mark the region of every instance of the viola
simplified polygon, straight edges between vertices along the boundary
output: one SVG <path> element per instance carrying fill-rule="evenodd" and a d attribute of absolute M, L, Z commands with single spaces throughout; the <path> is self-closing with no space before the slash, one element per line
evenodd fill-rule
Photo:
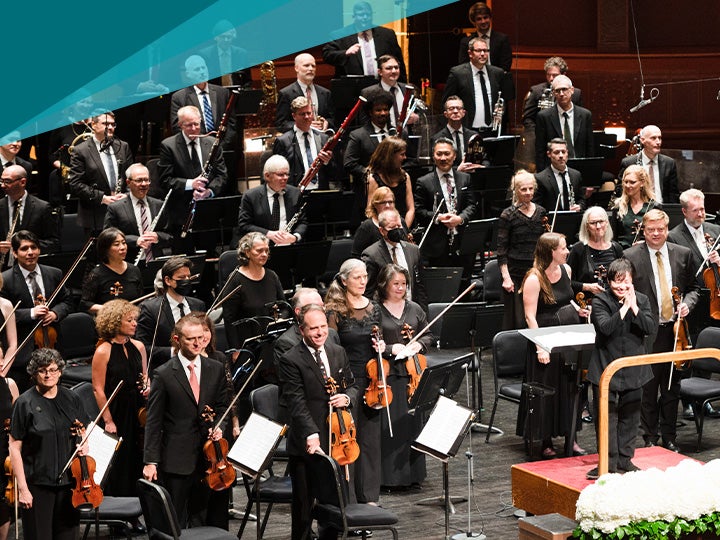
<path fill-rule="evenodd" d="M 392 391 L 387 383 L 386 376 L 390 369 L 389 362 L 382 358 L 382 354 L 378 353 L 377 358 L 373 358 L 368 361 L 366 365 L 366 371 L 368 378 L 368 386 L 365 391 L 364 398 L 365 403 L 368 407 L 376 409 L 381 409 L 389 406 L 392 401 Z M 373 326 L 371 332 L 372 337 L 377 341 L 381 340 L 380 332 L 378 326 Z"/>
<path fill-rule="evenodd" d="M 5 473 L 7 482 L 4 497 L 8 505 L 14 505 L 16 498 L 15 478 L 10 457 L 8 456 L 5 460 L 4 465 Z M 9 433 L 10 427 L 10 419 L 6 417 L 4 428 L 5 434 Z"/>
<path fill-rule="evenodd" d="M 136 385 L 143 403 L 147 403 L 146 393 L 149 387 L 149 379 L 147 375 L 143 373 L 140 373 Z M 138 422 L 140 427 L 144 428 L 146 423 L 147 411 L 146 406 L 142 405 L 138 410 L 137 415 Z"/>
<path fill-rule="evenodd" d="M 416 354 L 405 360 L 405 366 L 410 377 L 410 379 L 407 385 L 407 398 L 409 402 L 417 389 L 422 375 L 427 366 L 427 360 L 425 356 L 421 354 Z M 401 331 L 401 335 L 405 339 L 406 343 L 412 339 L 414 331 L 408 323 L 405 323 Z"/>
<path fill-rule="evenodd" d="M 96 467 L 95 460 L 89 456 L 78 455 L 72 460 L 70 468 L 71 474 L 75 481 L 75 485 L 72 495 L 72 503 L 75 508 L 86 506 L 90 506 L 97 509 L 103 501 L 103 492 L 101 487 L 95 483 L 94 478 Z M 82 443 L 82 435 L 85 426 L 78 420 L 75 420 L 70 429 L 71 434 L 75 437 L 77 445 Z"/>
<path fill-rule="evenodd" d="M 330 427 L 330 455 L 342 466 L 348 465 L 356 461 L 360 454 L 360 449 L 356 439 L 356 429 L 352 415 L 345 407 L 334 407 L 330 404 L 330 410 L 328 420 Z M 332 377 L 328 377 L 326 384 L 326 390 L 330 397 L 338 393 L 338 385 Z"/>
<path fill-rule="evenodd" d="M 720 319 L 720 272 L 716 264 L 710 263 L 708 268 L 703 271 L 703 280 L 706 287 L 711 291 L 709 311 L 711 318 L 718 320 Z M 716 241 L 707 233 L 704 234 L 708 250 L 712 249 Z"/>
<path fill-rule="evenodd" d="M 690 340 L 688 324 L 685 318 L 678 316 L 677 320 L 674 325 L 675 341 L 674 351 L 682 351 L 692 349 L 692 344 Z M 676 285 L 671 288 L 671 292 L 673 299 L 674 309 L 676 310 L 682 300 L 679 294 L 679 289 Z M 691 364 L 691 360 L 674 362 L 675 369 L 680 370 L 688 369 Z"/>
<path fill-rule="evenodd" d="M 544 228 L 546 233 L 547 232 L 552 232 L 552 227 L 549 221 L 549 219 L 547 215 L 545 215 L 541 220 L 542 225 Z"/>
<path fill-rule="evenodd" d="M 234 469 L 227 459 L 229 445 L 226 439 L 222 438 L 216 441 L 210 438 L 205 443 L 203 447 L 203 452 L 208 462 L 208 469 L 205 470 L 206 475 L 204 480 L 208 487 L 214 491 L 221 491 L 230 488 L 236 480 L 236 474 Z M 207 404 L 201 414 L 201 418 L 210 429 L 212 429 L 212 424 L 215 417 L 215 411 Z"/>
<path fill-rule="evenodd" d="M 37 348 L 55 348 L 57 341 L 57 330 L 51 325 L 45 325 L 41 324 L 34 332 L 34 340 Z M 40 293 L 35 300 L 35 305 L 37 306 L 46 305 L 46 298 Z"/>

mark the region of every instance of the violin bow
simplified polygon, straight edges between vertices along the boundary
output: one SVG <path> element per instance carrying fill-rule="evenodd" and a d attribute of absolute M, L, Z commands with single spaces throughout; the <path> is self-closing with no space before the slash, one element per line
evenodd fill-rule
<path fill-rule="evenodd" d="M 549 232 L 553 232 L 556 220 L 560 202 L 562 194 L 558 194 L 556 201 L 555 208 L 553 214 L 553 218 L 550 230 Z"/>
<path fill-rule="evenodd" d="M 717 247 L 720 242 L 720 235 L 718 235 L 711 247 L 708 251 L 708 255 L 704 258 L 698 270 L 696 271 L 695 276 L 697 278 L 699 274 L 704 268 L 709 259 L 711 254 Z"/>
<path fill-rule="evenodd" d="M 436 208 L 436 209 L 420 242 L 418 245 L 418 249 L 421 249 L 424 242 L 428 235 L 430 229 L 435 223 L 435 221 L 442 207 L 442 205 L 446 203 L 444 196 Z"/>
<path fill-rule="evenodd" d="M 225 411 L 216 424 L 212 429 L 212 431 L 219 428 L 239 398 L 242 393 L 248 385 L 259 368 L 262 364 L 263 360 L 261 358 L 241 388 L 236 394 L 229 404 Z"/>

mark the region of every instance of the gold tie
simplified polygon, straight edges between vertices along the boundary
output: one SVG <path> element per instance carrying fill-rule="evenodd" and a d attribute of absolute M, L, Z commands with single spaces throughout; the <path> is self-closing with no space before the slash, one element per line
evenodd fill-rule
<path fill-rule="evenodd" d="M 672 319 L 674 309 L 672 299 L 666 277 L 663 259 L 660 251 L 656 251 L 656 257 L 659 277 L 661 306 L 661 317 L 664 321 L 668 321 Z"/>

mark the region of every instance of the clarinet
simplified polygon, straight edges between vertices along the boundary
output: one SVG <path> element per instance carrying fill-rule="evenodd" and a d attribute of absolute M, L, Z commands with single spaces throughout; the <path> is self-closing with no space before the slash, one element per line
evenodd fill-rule
<path fill-rule="evenodd" d="M 159 211 L 154 218 L 146 232 L 154 232 L 155 229 L 163 212 L 165 209 L 173 190 L 169 190 L 167 194 Z M 139 251 L 135 260 L 133 264 L 137 266 L 140 261 L 144 258 L 146 254 L 146 250 L 143 248 L 139 250 Z"/>
<path fill-rule="evenodd" d="M 290 233 L 304 213 L 304 211 L 307 205 L 307 201 L 305 201 L 293 216 L 289 222 L 288 221 L 283 231 Z"/>
<path fill-rule="evenodd" d="M 19 220 L 21 208 L 20 205 L 16 214 L 13 219 L 12 225 L 8 233 L 6 240 L 9 241 L 14 233 Z M 4 267 L 8 256 L 9 251 L 0 255 L 0 268 Z"/>

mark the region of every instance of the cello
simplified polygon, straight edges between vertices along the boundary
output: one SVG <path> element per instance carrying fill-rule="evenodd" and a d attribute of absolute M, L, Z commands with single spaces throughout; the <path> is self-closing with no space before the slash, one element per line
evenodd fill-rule
<path fill-rule="evenodd" d="M 427 366 L 427 360 L 424 355 L 417 353 L 406 359 L 405 365 L 410 378 L 407 387 L 407 398 L 409 402 L 417 389 L 423 372 Z M 412 339 L 414 331 L 408 323 L 405 323 L 401 331 L 402 337 L 408 342 Z"/>
<path fill-rule="evenodd" d="M 389 361 L 382 359 L 382 353 L 378 353 L 377 358 L 373 358 L 368 361 L 366 365 L 366 371 L 368 378 L 368 386 L 365 391 L 364 398 L 365 404 L 369 407 L 375 409 L 380 409 L 385 408 L 387 412 L 390 437 L 393 437 L 392 423 L 389 410 L 389 406 L 393 399 L 392 390 L 388 384 L 386 376 L 390 368 Z M 382 339 L 379 327 L 374 325 L 371 330 L 371 334 L 373 339 L 378 342 Z"/>

